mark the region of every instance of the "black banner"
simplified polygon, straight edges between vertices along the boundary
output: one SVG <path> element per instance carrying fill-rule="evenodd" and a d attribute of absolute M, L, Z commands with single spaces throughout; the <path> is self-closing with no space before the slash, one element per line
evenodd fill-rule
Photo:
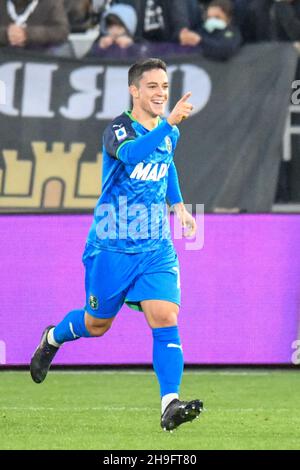
<path fill-rule="evenodd" d="M 102 133 L 109 121 L 130 107 L 127 80 L 128 64 L 87 59 L 82 61 L 46 57 L 27 52 L 17 53 L 2 49 L 0 53 L 0 212 L 13 211 L 67 211 L 92 209 L 101 193 Z M 291 45 L 275 44 L 245 47 L 238 56 L 227 63 L 218 63 L 196 56 L 181 56 L 168 61 L 171 90 L 169 111 L 186 90 L 193 92 L 194 115 L 181 126 L 181 139 L 176 155 L 176 162 L 186 203 L 205 204 L 206 211 L 237 210 L 252 212 L 268 212 L 274 200 L 281 153 L 280 148 L 290 94 L 290 89 L 296 67 L 297 55 Z"/>

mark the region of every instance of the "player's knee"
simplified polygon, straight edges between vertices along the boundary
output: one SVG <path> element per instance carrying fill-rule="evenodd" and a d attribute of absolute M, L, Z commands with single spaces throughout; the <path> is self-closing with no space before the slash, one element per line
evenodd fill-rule
<path fill-rule="evenodd" d="M 159 312 L 156 314 L 152 315 L 152 317 L 150 321 L 150 326 L 153 328 L 163 328 L 167 327 L 176 326 L 177 325 L 178 313 L 174 311 L 175 312 Z"/>
<path fill-rule="evenodd" d="M 87 327 L 88 330 L 91 335 L 91 336 L 96 337 L 100 337 L 104 335 L 110 328 L 112 326 L 108 325 L 110 326 L 91 326 Z"/>
<path fill-rule="evenodd" d="M 109 319 L 98 319 L 94 317 L 93 317 L 86 312 L 85 315 L 85 324 L 88 331 L 91 335 L 92 336 L 96 337 L 100 337 L 104 335 L 111 327 L 113 320 L 113 318 Z"/>
<path fill-rule="evenodd" d="M 160 321 L 163 327 L 164 326 L 166 327 L 171 326 L 176 326 L 177 324 L 177 313 L 175 312 L 171 312 L 169 313 L 164 315 L 160 318 L 158 318 L 158 321 Z"/>

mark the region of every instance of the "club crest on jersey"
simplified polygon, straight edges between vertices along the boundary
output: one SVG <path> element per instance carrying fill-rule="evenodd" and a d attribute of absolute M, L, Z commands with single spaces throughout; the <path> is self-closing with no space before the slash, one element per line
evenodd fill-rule
<path fill-rule="evenodd" d="M 126 139 L 127 135 L 127 133 L 125 128 L 124 126 L 120 128 L 116 130 L 115 129 L 115 134 L 117 138 L 118 141 L 121 142 Z"/>
<path fill-rule="evenodd" d="M 92 295 L 90 295 L 89 300 L 89 304 L 92 310 L 98 310 L 99 306 L 99 302 L 96 296 Z"/>
<path fill-rule="evenodd" d="M 171 155 L 173 148 L 171 139 L 168 135 L 165 139 L 167 150 Z"/>

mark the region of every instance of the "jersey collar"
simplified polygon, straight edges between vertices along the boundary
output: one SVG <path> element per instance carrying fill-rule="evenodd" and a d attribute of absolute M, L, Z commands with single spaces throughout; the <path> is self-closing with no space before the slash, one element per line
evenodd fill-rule
<path fill-rule="evenodd" d="M 132 115 L 132 111 L 125 111 L 125 113 L 132 121 L 136 122 L 143 127 L 142 124 L 137 121 Z M 158 125 L 161 124 L 162 120 L 160 116 L 158 116 Z"/>

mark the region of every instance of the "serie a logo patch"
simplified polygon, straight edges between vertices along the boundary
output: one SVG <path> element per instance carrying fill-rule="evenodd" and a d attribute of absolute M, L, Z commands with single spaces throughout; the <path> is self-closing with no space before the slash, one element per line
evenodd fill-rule
<path fill-rule="evenodd" d="M 125 127 L 122 127 L 117 130 L 115 130 L 115 134 L 117 138 L 118 141 L 120 142 L 126 139 L 127 135 L 127 133 Z"/>
<path fill-rule="evenodd" d="M 99 302 L 96 296 L 92 295 L 89 298 L 89 304 L 93 311 L 94 310 L 98 310 L 99 306 Z"/>

